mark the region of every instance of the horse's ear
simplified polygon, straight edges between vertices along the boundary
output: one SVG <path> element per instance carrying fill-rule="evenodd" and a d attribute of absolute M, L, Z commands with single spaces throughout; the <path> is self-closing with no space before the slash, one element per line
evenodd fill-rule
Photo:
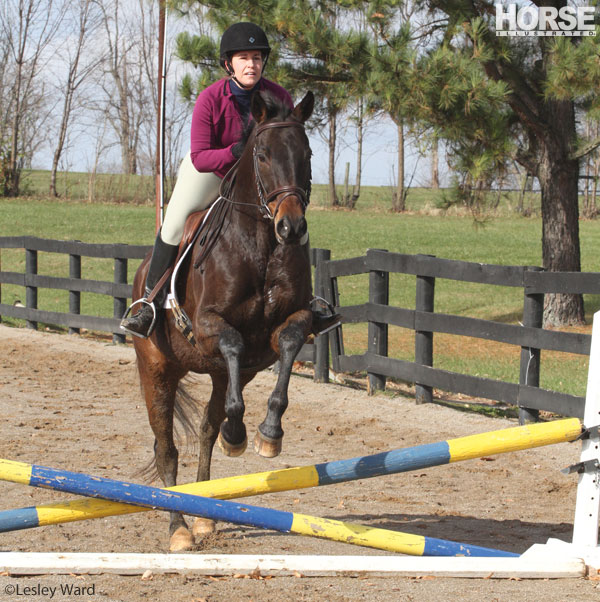
<path fill-rule="evenodd" d="M 292 114 L 295 117 L 303 123 L 307 121 L 312 114 L 314 107 L 314 95 L 312 91 L 308 91 L 302 101 L 293 109 Z"/>
<path fill-rule="evenodd" d="M 268 107 L 265 101 L 260 92 L 255 92 L 251 98 L 251 112 L 257 125 L 265 121 L 268 117 Z"/>

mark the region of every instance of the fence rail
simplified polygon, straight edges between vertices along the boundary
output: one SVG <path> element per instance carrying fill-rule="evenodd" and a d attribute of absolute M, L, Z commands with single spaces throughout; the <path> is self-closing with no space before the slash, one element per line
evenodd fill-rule
<path fill-rule="evenodd" d="M 546 410 L 569 416 L 583 418 L 584 398 L 539 388 L 540 350 L 548 350 L 590 355 L 591 335 L 544 330 L 542 326 L 544 293 L 575 293 L 600 294 L 600 278 L 598 273 L 566 273 L 544 272 L 536 266 L 507 266 L 456 261 L 423 255 L 407 255 L 372 249 L 365 256 L 341 260 L 326 261 L 321 268 L 322 286 L 342 316 L 344 323 L 369 323 L 368 349 L 361 355 L 344 354 L 343 339 L 339 333 L 331 336 L 332 364 L 335 371 L 367 371 L 370 391 L 385 388 L 386 378 L 396 378 L 415 383 L 417 403 L 431 401 L 433 388 L 501 401 L 519 406 L 521 422 L 537 419 L 540 410 Z M 433 339 L 435 332 L 491 340 L 521 347 L 519 383 L 510 383 L 433 368 Z M 438 313 L 434 311 L 435 282 L 439 278 L 479 284 L 522 288 L 524 293 L 522 326 L 460 316 Z M 369 273 L 369 302 L 360 305 L 340 306 L 337 280 L 341 277 Z M 388 305 L 390 273 L 414 275 L 416 279 L 416 297 L 415 310 Z M 389 325 L 406 328 L 415 331 L 414 362 L 387 357 Z"/>
<path fill-rule="evenodd" d="M 396 378 L 415 383 L 417 403 L 431 401 L 433 388 L 501 401 L 520 406 L 521 421 L 535 420 L 540 409 L 583 418 L 584 398 L 539 388 L 541 349 L 590 355 L 591 335 L 546 330 L 542 328 L 544 293 L 600 294 L 600 278 L 598 273 L 551 273 L 534 266 L 506 266 L 457 261 L 422 255 L 407 255 L 372 249 L 365 256 L 331 261 L 329 250 L 311 248 L 311 262 L 315 269 L 315 293 L 334 305 L 345 323 L 368 323 L 368 347 L 363 354 L 345 355 L 342 329 L 317 337 L 313 344 L 305 345 L 298 356 L 298 360 L 314 362 L 316 381 L 328 381 L 330 361 L 334 371 L 367 371 L 370 391 L 386 388 L 386 378 Z M 112 333 L 114 342 L 125 342 L 125 336 L 119 332 L 119 323 L 132 293 L 127 261 L 143 259 L 152 247 L 120 244 L 92 244 L 75 241 L 59 241 L 28 237 L 0 237 L 0 249 L 23 249 L 25 253 L 25 272 L 0 271 L 0 315 L 26 320 L 29 328 L 37 328 L 37 322 L 67 326 L 72 334 L 82 328 Z M 511 344 L 521 348 L 519 383 L 510 383 L 433 368 L 433 342 L 435 333 L 465 336 Z M 435 283 L 439 278 L 488 285 L 514 287 L 523 289 L 523 311 L 522 326 L 435 312 Z M 361 305 L 339 306 L 338 277 L 369 273 L 369 301 Z M 389 273 L 415 275 L 416 302 L 414 310 L 389 305 Z M 391 324 L 415 331 L 414 362 L 388 357 L 388 328 Z M 113 297 L 113 318 L 81 315 L 81 293 L 94 293 Z M 68 254 L 69 258 L 69 277 L 38 275 L 38 256 L 40 252 Z M 81 278 L 83 257 L 113 259 L 113 281 L 98 281 Z M 38 309 L 38 288 L 69 290 L 69 312 L 54 312 Z M 26 289 L 25 307 L 1 303 L 1 284 L 19 285 Z"/>
<path fill-rule="evenodd" d="M 152 247 L 121 244 L 93 244 L 76 241 L 62 241 L 25 236 L 21 237 L 0 237 L 0 249 L 25 249 L 25 273 L 0 271 L 0 284 L 11 284 L 25 287 L 25 307 L 14 306 L 0 302 L 0 315 L 26 320 L 29 328 L 37 328 L 37 322 L 68 326 L 70 333 L 77 333 L 83 328 L 98 331 L 112 333 L 114 342 L 125 343 L 125 335 L 119 332 L 119 322 L 127 306 L 127 299 L 131 297 L 132 287 L 128 282 L 128 259 L 142 259 Z M 99 281 L 81 278 L 81 257 L 114 259 L 113 281 Z M 113 318 L 84 315 L 80 313 L 81 293 L 94 293 L 113 297 Z M 57 277 L 38 274 L 38 252 L 56 253 L 69 255 L 69 277 Z M 44 311 L 38 308 L 38 288 L 69 291 L 69 313 Z"/>
<path fill-rule="evenodd" d="M 120 320 L 127 308 L 127 300 L 131 299 L 133 274 L 128 275 L 128 260 L 141 260 L 152 250 L 151 246 L 116 244 L 94 244 L 77 241 L 63 241 L 24 236 L 20 237 L 0 237 L 0 249 L 23 249 L 25 253 L 25 273 L 0 271 L 0 317 L 5 316 L 26 320 L 28 328 L 36 329 L 38 322 L 69 327 L 69 333 L 78 333 L 83 328 L 95 331 L 112 333 L 114 343 L 125 343 L 126 337 L 119 328 Z M 322 339 L 303 347 L 298 357 L 301 361 L 309 361 L 315 363 L 315 380 L 324 380 L 328 377 L 329 357 L 327 351 L 327 339 Z M 38 274 L 38 252 L 69 254 L 69 278 Z M 113 259 L 113 281 L 99 281 L 81 278 L 81 257 Z M 113 318 L 80 314 L 81 293 L 93 293 L 113 297 Z M 69 312 L 55 312 L 38 309 L 38 288 L 69 291 Z M 2 303 L 1 284 L 25 286 L 26 306 L 18 306 Z M 317 263 L 330 258 L 330 252 L 322 249 L 311 249 L 311 264 L 316 267 L 316 273 L 320 278 Z"/>

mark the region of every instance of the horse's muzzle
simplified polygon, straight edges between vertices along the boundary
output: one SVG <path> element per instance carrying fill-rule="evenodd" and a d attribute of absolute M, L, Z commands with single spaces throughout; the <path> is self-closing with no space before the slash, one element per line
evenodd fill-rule
<path fill-rule="evenodd" d="M 287 244 L 300 242 L 303 243 L 307 234 L 307 223 L 304 215 L 293 217 L 284 214 L 275 224 L 275 232 L 277 240 L 281 243 Z"/>

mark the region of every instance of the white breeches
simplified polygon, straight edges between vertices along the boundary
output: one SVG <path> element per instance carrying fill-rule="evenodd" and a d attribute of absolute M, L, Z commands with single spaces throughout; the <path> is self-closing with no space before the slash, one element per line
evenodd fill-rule
<path fill-rule="evenodd" d="M 183 160 L 179 168 L 176 183 L 168 204 L 161 230 L 161 237 L 164 242 L 173 245 L 178 245 L 182 238 L 186 219 L 193 212 L 208 208 L 217 198 L 221 179 L 213 173 L 198 172 L 193 165 L 189 152 Z"/>

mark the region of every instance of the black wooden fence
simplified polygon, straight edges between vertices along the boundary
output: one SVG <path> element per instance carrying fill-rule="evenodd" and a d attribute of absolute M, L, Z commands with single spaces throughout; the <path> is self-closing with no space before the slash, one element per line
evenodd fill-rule
<path fill-rule="evenodd" d="M 0 249 L 25 249 L 25 273 L 0 271 L 0 284 L 11 284 L 25 287 L 25 307 L 2 303 L 0 298 L 0 316 L 7 316 L 26 320 L 29 328 L 36 329 L 38 322 L 69 327 L 69 333 L 77 333 L 82 328 L 97 331 L 113 333 L 113 341 L 118 342 L 125 342 L 125 336 L 119 332 L 119 321 L 127 307 L 127 300 L 131 297 L 132 285 L 128 283 L 128 260 L 133 259 L 142 259 L 151 248 L 147 246 L 134 246 L 123 244 L 92 244 L 75 241 L 60 241 L 26 236 L 22 237 L 0 237 Z M 84 315 L 80 315 L 81 293 L 95 293 L 113 297 L 113 318 Z M 38 252 L 69 254 L 69 277 L 57 277 L 38 274 Z M 114 259 L 113 282 L 82 279 L 82 257 Z M 45 288 L 69 291 L 69 313 L 45 311 L 38 309 L 38 288 Z"/>
<path fill-rule="evenodd" d="M 2 249 L 23 249 L 25 254 L 25 272 L 2 271 L 0 258 L 0 317 L 5 316 L 26 320 L 28 328 L 37 329 L 38 322 L 69 327 L 69 333 L 78 333 L 81 328 L 113 334 L 113 342 L 124 343 L 127 337 L 119 330 L 120 320 L 127 308 L 132 291 L 133 274 L 129 274 L 128 260 L 142 260 L 153 247 L 121 244 L 92 244 L 75 241 L 60 241 L 24 236 L 20 237 L 0 237 L 0 254 Z M 299 355 L 299 360 L 315 362 L 315 379 L 321 381 L 328 378 L 328 351 L 326 338 L 321 338 L 313 344 L 305 345 Z M 113 297 L 113 318 L 80 314 L 81 293 L 95 293 Z M 59 277 L 38 274 L 38 256 L 39 252 L 69 254 L 69 277 Z M 113 259 L 113 281 L 99 281 L 82 278 L 82 257 Z M 55 312 L 38 309 L 38 288 L 69 290 L 69 312 Z M 11 284 L 25 287 L 25 306 L 2 303 L 1 284 Z M 321 279 L 318 265 L 330 257 L 330 252 L 322 249 L 311 249 L 311 262 L 315 269 L 315 275 Z"/>
<path fill-rule="evenodd" d="M 491 265 L 450 260 L 421 255 L 406 255 L 370 249 L 364 257 L 330 261 L 330 251 L 322 249 L 311 249 L 311 262 L 315 269 L 315 293 L 335 304 L 345 323 L 367 322 L 369 337 L 366 353 L 351 356 L 344 353 L 342 329 L 317 337 L 313 344 L 305 345 L 297 359 L 314 362 L 316 381 L 328 381 L 329 361 L 336 372 L 367 371 L 370 391 L 385 388 L 386 378 L 396 378 L 415 383 L 417 403 L 431 401 L 433 388 L 519 405 L 522 421 L 535 419 L 541 409 L 583 418 L 584 398 L 539 388 L 540 350 L 550 350 L 589 355 L 591 335 L 550 331 L 542 328 L 543 301 L 545 293 L 575 293 L 600 294 L 600 275 L 596 273 L 547 273 L 536 267 Z M 119 332 L 119 322 L 131 297 L 133 274 L 128 274 L 128 261 L 142 259 L 152 247 L 120 244 L 91 244 L 74 241 L 58 241 L 27 237 L 0 237 L 0 249 L 23 249 L 25 253 L 25 269 L 24 273 L 2 271 L 0 262 L 0 315 L 27 320 L 27 327 L 36 328 L 38 322 L 67 326 L 72 334 L 82 328 L 112 333 L 114 342 L 125 342 L 125 336 Z M 480 338 L 516 345 L 521 348 L 519 383 L 509 383 L 433 368 L 433 337 L 436 332 Z M 434 312 L 435 281 L 439 278 L 524 289 L 522 326 Z M 369 273 L 369 302 L 356 306 L 340 306 L 337 286 L 339 277 Z M 415 310 L 389 306 L 389 273 L 407 274 L 416 276 L 416 297 Z M 414 362 L 388 357 L 388 324 L 415 330 Z M 81 278 L 82 257 L 107 258 L 114 261 L 113 281 L 97 281 Z M 69 254 L 69 278 L 38 274 L 38 252 Z M 113 298 L 113 318 L 80 314 L 81 293 L 105 294 Z M 51 312 L 38 309 L 38 288 L 69 290 L 69 312 Z M 21 285 L 27 290 L 25 307 L 2 303 L 1 284 Z"/>
<path fill-rule="evenodd" d="M 368 349 L 362 355 L 345 355 L 340 333 L 331 334 L 332 368 L 338 372 L 364 371 L 368 373 L 370 390 L 383 389 L 388 376 L 415 383 L 417 402 L 432 401 L 432 388 L 500 401 L 519 406 L 521 421 L 535 420 L 541 409 L 583 419 L 584 398 L 539 388 L 541 349 L 589 355 L 591 343 L 591 335 L 546 330 L 542 328 L 544 293 L 577 293 L 600 294 L 600 273 L 545 273 L 538 267 L 490 265 L 435 258 L 431 256 L 390 253 L 380 250 L 370 250 L 362 257 L 324 262 L 320 269 L 321 286 L 327 297 L 333 299 L 345 323 L 367 322 L 369 330 Z M 433 368 L 433 338 L 435 332 L 481 338 L 515 345 L 521 347 L 519 383 L 510 383 Z M 522 326 L 434 312 L 435 281 L 439 278 L 475 283 L 522 288 L 524 293 Z M 339 277 L 369 273 L 369 302 L 360 305 L 340 307 L 337 283 Z M 415 310 L 388 306 L 390 273 L 415 275 L 416 279 Z M 415 330 L 414 363 L 388 357 L 388 324 Z"/>

